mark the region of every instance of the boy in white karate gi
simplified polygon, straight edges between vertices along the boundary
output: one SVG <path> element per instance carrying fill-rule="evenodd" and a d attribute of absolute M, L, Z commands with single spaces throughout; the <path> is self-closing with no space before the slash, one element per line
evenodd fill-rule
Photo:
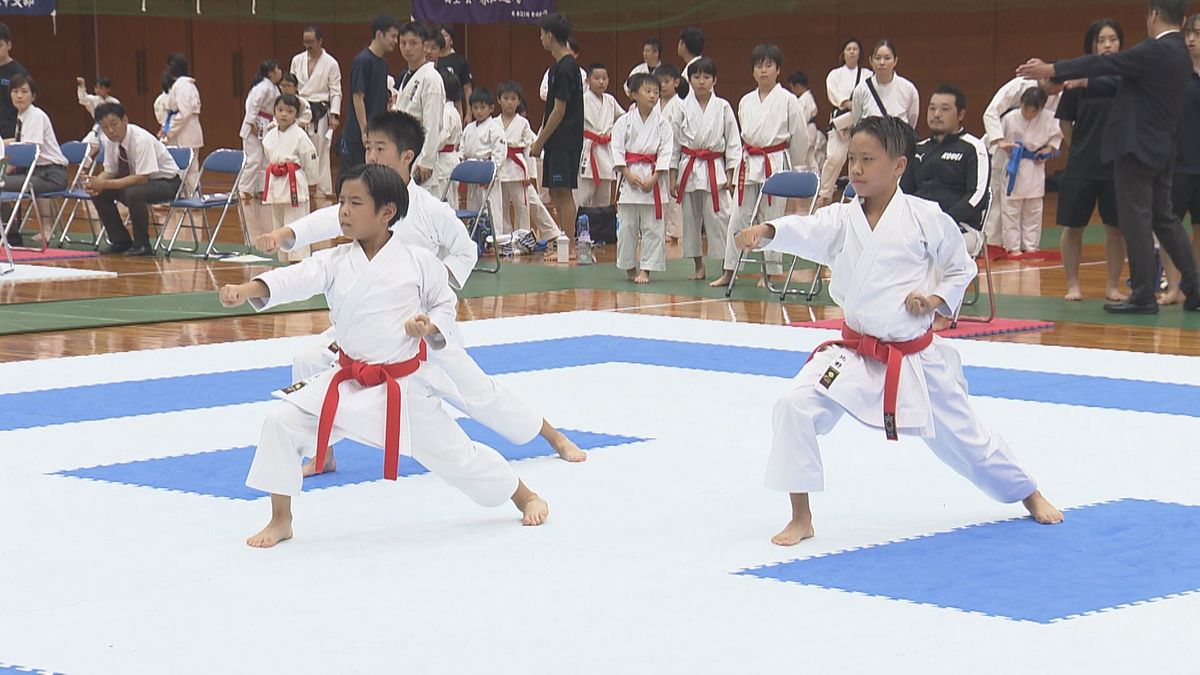
<path fill-rule="evenodd" d="M 1028 88 L 1022 95 L 1020 109 L 1006 112 L 1001 119 L 1003 138 L 999 146 L 1006 159 L 1006 167 L 1001 219 L 1003 245 L 1010 256 L 1038 252 L 1040 247 L 1045 189 L 1045 162 L 1048 155 L 1057 153 L 1063 137 L 1061 127 L 1053 112 L 1046 109 L 1048 95 L 1040 87 Z M 1009 169 L 1013 153 L 1023 153 L 1014 177 Z"/>
<path fill-rule="evenodd" d="M 436 68 L 436 64 L 426 58 L 425 41 L 431 37 L 427 28 L 420 23 L 410 22 L 401 27 L 399 35 L 399 49 L 408 66 L 409 72 L 401 82 L 393 109 L 411 114 L 421 122 L 426 134 L 425 145 L 421 149 L 414 166 L 413 177 L 420 186 L 430 182 L 436 167 L 446 98 L 444 83 Z"/>
<path fill-rule="evenodd" d="M 477 261 L 477 249 L 454 210 L 411 181 L 410 172 L 417 152 L 423 146 L 424 134 L 420 124 L 411 115 L 393 111 L 379 115 L 368 123 L 365 134 L 366 162 L 391 167 L 408 183 L 410 205 L 406 219 L 395 232 L 406 244 L 429 251 L 441 259 L 448 271 L 451 287 L 462 289 Z M 432 353 L 426 371 L 440 395 L 472 418 L 497 432 L 515 445 L 524 445 L 539 435 L 567 462 L 585 461 L 587 455 L 521 398 L 481 370 L 465 348 L 452 345 Z M 254 242 L 262 251 L 287 250 L 341 236 L 337 206 L 329 206 L 318 210 L 286 227 Z M 329 368 L 338 357 L 335 329 L 331 328 L 293 360 L 293 381 L 299 381 Z M 324 471 L 336 471 L 336 461 L 330 448 Z M 305 476 L 317 472 L 315 461 L 304 467 Z M 431 378 L 435 370 L 444 371 L 445 377 Z"/>
<path fill-rule="evenodd" d="M 741 160 L 735 174 L 734 202 L 728 229 L 722 275 L 709 284 L 712 288 L 730 285 L 741 251 L 733 242 L 737 233 L 751 224 L 762 185 L 775 171 L 786 171 L 803 164 L 808 150 L 807 121 L 803 118 L 797 98 L 777 82 L 784 61 L 781 50 L 772 43 L 755 46 L 751 56 L 752 71 L 758 87 L 744 96 L 739 103 L 738 111 L 743 149 Z M 762 201 L 759 217 L 769 218 L 784 215 L 787 199 L 767 198 Z M 775 252 L 765 255 L 768 274 L 782 275 L 782 257 Z"/>
<path fill-rule="evenodd" d="M 674 130 L 675 126 L 682 114 L 682 99 L 677 94 L 681 81 L 680 69 L 676 65 L 669 63 L 662 63 L 650 73 L 658 79 L 660 86 L 659 108 L 661 113 Z M 666 237 L 673 243 L 679 240 L 682 236 L 682 206 L 676 201 L 669 200 L 664 209 Z M 636 107 L 636 103 L 632 103 L 630 109 Z"/>
<path fill-rule="evenodd" d="M 498 118 L 494 117 L 495 100 L 491 91 L 484 87 L 472 90 L 469 108 L 473 121 L 464 128 L 462 137 L 461 150 L 464 160 L 484 160 L 493 162 L 494 171 L 498 171 L 507 157 L 507 147 L 504 136 L 505 132 Z M 467 210 L 480 210 L 483 206 L 483 198 L 487 186 L 469 185 L 467 191 Z M 488 199 L 489 203 L 490 217 L 494 223 L 501 216 L 501 187 L 497 184 L 493 189 Z"/>
<path fill-rule="evenodd" d="M 883 428 L 889 439 L 918 434 L 938 458 L 994 499 L 1007 503 L 1021 501 L 1038 523 L 1061 523 L 1062 514 L 1041 495 L 1034 480 L 1019 466 L 1003 439 L 980 423 L 971 407 L 958 353 L 931 332 L 933 313 L 952 314 L 977 270 L 967 251 L 957 224 L 935 203 L 904 194 L 897 185 L 916 146 L 912 129 L 896 118 L 872 118 L 861 121 L 850 134 L 849 175 L 859 199 L 851 203 L 827 206 L 811 216 L 790 215 L 745 229 L 735 241 L 741 249 L 774 248 L 831 267 L 831 296 L 846 313 L 842 339 L 817 347 L 773 412 L 773 442 L 765 480 L 768 488 L 790 492 L 792 519 L 771 541 L 778 545 L 794 545 L 814 535 L 808 493 L 824 489 L 823 469 L 817 442 L 847 411 L 866 425 Z"/>
<path fill-rule="evenodd" d="M 707 235 L 709 257 L 723 262 L 725 256 L 725 247 L 731 202 L 729 190 L 733 183 L 733 171 L 741 159 L 742 146 L 736 118 L 730 104 L 713 93 L 717 79 L 715 62 L 707 57 L 702 57 L 691 65 L 689 82 L 691 95 L 682 101 L 680 114 L 673 125 L 673 152 L 670 182 L 673 201 L 682 206 L 683 224 L 683 257 L 693 259 L 695 269 L 688 279 L 701 281 L 707 276 L 702 254 L 701 227 Z"/>
<path fill-rule="evenodd" d="M 825 160 L 826 138 L 817 126 L 818 106 L 810 88 L 807 74 L 803 71 L 795 71 L 789 76 L 788 83 L 789 88 L 797 97 L 801 110 L 802 118 L 807 121 L 807 128 L 809 147 L 804 163 L 795 168 L 820 174 Z"/>
<path fill-rule="evenodd" d="M 608 69 L 602 64 L 592 64 L 587 69 L 586 85 L 588 89 L 584 94 L 584 145 L 581 157 L 580 178 L 575 193 L 576 204 L 581 207 L 601 207 L 610 206 L 612 201 L 612 188 L 615 177 L 611 148 L 611 140 L 614 123 L 621 116 L 622 111 L 615 98 L 607 92 L 609 81 Z"/>
<path fill-rule="evenodd" d="M 220 301 L 229 308 L 249 301 L 258 311 L 324 293 L 341 340 L 340 366 L 285 388 L 278 395 L 282 399 L 267 416 L 246 484 L 271 494 L 271 521 L 246 541 L 250 546 L 267 548 L 292 537 L 291 500 L 302 491 L 301 459 L 316 454 L 321 460 L 327 442 L 348 436 L 385 450 L 384 478 L 397 479 L 399 454 L 408 454 L 482 506 L 497 506 L 510 499 L 522 513 L 524 525 L 541 525 L 548 515 L 548 505 L 519 479 L 508 462 L 495 450 L 472 442 L 444 409 L 421 370 L 428 353 L 460 341 L 455 325 L 456 299 L 447 282 L 446 268 L 429 252 L 406 245 L 388 229 L 408 211 L 408 190 L 398 175 L 386 166 L 368 165 L 347 171 L 338 183 L 341 228 L 352 243 L 321 252 L 297 265 L 272 270 L 245 284 L 223 286 Z"/>
<path fill-rule="evenodd" d="M 649 283 L 651 272 L 666 271 L 664 208 L 669 190 L 667 183 L 673 144 L 671 127 L 658 108 L 659 82 L 655 76 L 640 74 L 631 78 L 630 85 L 636 106 L 618 120 L 613 129 L 612 145 L 614 164 L 623 177 L 618 199 L 617 212 L 620 223 L 617 235 L 617 268 L 626 271 L 629 279 L 638 284 Z"/>
<path fill-rule="evenodd" d="M 244 158 L 243 170 L 236 186 L 241 202 L 242 221 L 250 241 L 271 230 L 269 209 L 262 204 L 266 165 L 262 142 L 269 125 L 274 120 L 274 103 L 279 94 L 278 84 L 283 76 L 282 71 L 274 60 L 266 60 L 260 64 L 258 74 L 246 96 L 243 120 L 240 131 L 243 146 Z"/>
<path fill-rule="evenodd" d="M 504 142 L 506 146 L 506 157 L 499 170 L 501 197 L 501 211 L 493 226 L 497 235 L 506 234 L 530 227 L 530 206 L 542 203 L 536 198 L 537 167 L 530 154 L 529 148 L 536 138 L 530 127 L 528 120 L 517 112 L 523 97 L 520 85 L 514 81 L 504 81 L 497 86 L 497 94 L 501 110 L 500 123 L 504 133 Z M 508 215 L 510 207 L 514 216 L 510 219 Z M 530 187 L 535 190 L 531 196 Z"/>
<path fill-rule="evenodd" d="M 462 139 L 463 127 L 458 105 L 462 95 L 462 88 L 458 78 L 453 72 L 447 69 L 441 72 L 446 98 L 443 108 L 443 114 L 440 126 L 440 138 L 438 144 L 438 153 L 433 176 L 425 186 L 435 197 L 448 202 L 457 209 L 459 205 L 458 195 L 448 192 L 450 174 L 461 161 L 462 157 L 459 147 Z"/>
<path fill-rule="evenodd" d="M 268 131 L 262 140 L 265 164 L 263 203 L 270 206 L 272 230 L 279 230 L 309 213 L 310 192 L 315 189 L 319 173 L 318 156 L 312 141 L 297 120 L 302 101 L 293 94 L 282 94 L 277 98 L 274 108 L 275 127 Z M 281 254 L 281 260 L 298 261 L 308 257 L 310 250 L 307 245 Z"/>

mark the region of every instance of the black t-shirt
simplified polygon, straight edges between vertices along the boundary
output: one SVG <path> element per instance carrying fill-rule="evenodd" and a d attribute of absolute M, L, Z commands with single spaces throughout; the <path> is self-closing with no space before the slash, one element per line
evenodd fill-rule
<path fill-rule="evenodd" d="M 1112 165 L 1101 161 L 1103 138 L 1119 81 L 1115 78 L 1091 78 L 1087 88 L 1066 90 L 1062 93 L 1056 115 L 1058 119 L 1073 122 L 1073 127 L 1065 173 L 1066 177 L 1113 180 Z"/>
<path fill-rule="evenodd" d="M 568 53 L 548 71 L 548 92 L 543 124 L 548 120 L 556 100 L 564 101 L 566 105 L 565 117 L 545 143 L 545 148 L 558 149 L 581 149 L 583 145 L 584 117 L 583 85 L 578 64 L 575 58 Z"/>
<path fill-rule="evenodd" d="M 1189 81 L 1189 92 L 1179 121 L 1177 143 L 1178 151 L 1177 156 L 1176 173 L 1191 175 L 1200 175 L 1200 75 L 1193 71 Z"/>
<path fill-rule="evenodd" d="M 462 86 L 472 82 L 472 77 L 467 59 L 455 51 L 447 56 L 439 57 L 436 63 L 436 67 L 440 70 L 445 69 L 450 69 L 456 76 Z"/>
<path fill-rule="evenodd" d="M 29 75 L 28 71 L 18 61 L 14 60 L 0 67 L 0 137 L 7 139 L 14 137 L 17 117 L 17 112 L 12 102 L 10 94 L 10 83 L 12 78 L 18 75 Z"/>
<path fill-rule="evenodd" d="M 386 60 L 376 55 L 365 47 L 354 59 L 351 66 L 351 84 L 350 89 L 351 99 L 348 113 L 342 128 L 343 139 L 362 143 L 362 132 L 353 103 L 353 94 L 361 92 L 365 94 L 364 102 L 367 121 L 387 110 L 390 94 L 387 85 L 388 64 Z"/>

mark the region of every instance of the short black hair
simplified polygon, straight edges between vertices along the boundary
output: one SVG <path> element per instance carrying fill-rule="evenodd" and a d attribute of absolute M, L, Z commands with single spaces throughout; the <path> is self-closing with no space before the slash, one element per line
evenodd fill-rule
<path fill-rule="evenodd" d="M 1101 31 L 1105 28 L 1112 28 L 1115 32 L 1122 47 L 1125 43 L 1123 30 L 1120 24 L 1116 21 L 1110 18 L 1103 18 L 1095 21 L 1089 26 L 1085 34 L 1083 45 L 1083 54 L 1088 55 L 1095 54 L 1095 44 Z"/>
<path fill-rule="evenodd" d="M 677 80 L 681 79 L 681 72 L 678 66 L 672 63 L 668 63 L 664 62 L 654 69 L 652 74 L 656 77 L 666 77 Z"/>
<path fill-rule="evenodd" d="M 643 46 L 651 46 L 655 51 L 661 55 L 662 51 L 662 44 L 660 40 L 656 37 L 649 37 L 644 41 Z"/>
<path fill-rule="evenodd" d="M 337 192 L 341 194 L 344 183 L 351 180 L 362 181 L 374 203 L 376 214 L 387 204 L 392 202 L 396 207 L 396 213 L 389 225 L 408 214 L 409 200 L 408 189 L 401 177 L 391 167 L 375 164 L 364 164 L 347 170 L 340 175 L 337 182 Z"/>
<path fill-rule="evenodd" d="M 579 54 L 581 50 L 577 39 L 573 35 L 567 39 L 566 45 L 567 44 L 568 49 L 576 54 Z"/>
<path fill-rule="evenodd" d="M 419 154 L 423 146 L 425 138 L 425 131 L 419 120 L 409 113 L 398 111 L 386 111 L 377 115 L 369 121 L 364 132 L 364 136 L 374 133 L 384 134 L 396 147 L 398 154 L 402 154 L 409 149 Z"/>
<path fill-rule="evenodd" d="M 461 101 L 463 88 L 459 79 L 450 68 L 443 68 L 438 70 L 444 85 L 446 101 L 455 102 Z"/>
<path fill-rule="evenodd" d="M 282 103 L 284 105 L 293 108 L 298 115 L 302 109 L 302 105 L 298 96 L 290 94 L 280 94 L 275 100 L 272 107 L 273 109 Z"/>
<path fill-rule="evenodd" d="M 608 69 L 606 65 L 602 63 L 594 63 L 586 66 L 586 72 L 589 77 L 592 75 L 593 71 L 600 69 L 607 71 Z"/>
<path fill-rule="evenodd" d="M 752 68 L 757 65 L 766 61 L 772 61 L 780 70 L 784 64 L 782 52 L 779 47 L 773 44 L 758 44 L 752 51 L 750 59 L 750 64 Z"/>
<path fill-rule="evenodd" d="M 386 34 L 392 29 L 399 29 L 400 24 L 393 16 L 386 14 L 378 14 L 372 20 L 370 26 L 372 40 L 378 32 Z"/>
<path fill-rule="evenodd" d="M 643 85 L 652 84 L 656 89 L 660 89 L 660 83 L 656 76 L 646 73 L 636 73 L 629 78 L 627 84 L 631 94 L 637 92 Z"/>
<path fill-rule="evenodd" d="M 99 76 L 96 80 L 95 84 L 99 87 L 111 88 L 112 84 L 110 78 L 106 76 Z"/>
<path fill-rule="evenodd" d="M 111 115 L 121 118 L 126 118 L 126 112 L 124 106 L 120 103 L 103 103 L 95 108 L 93 116 L 96 123 Z"/>
<path fill-rule="evenodd" d="M 514 80 L 506 80 L 498 83 L 496 91 L 496 98 L 497 100 L 505 94 L 508 93 L 515 93 L 522 102 L 524 99 L 523 90 L 520 84 Z"/>
<path fill-rule="evenodd" d="M 176 52 L 170 54 L 167 58 L 167 70 L 175 80 L 189 75 L 189 62 L 185 55 L 181 53 Z"/>
<path fill-rule="evenodd" d="M 1186 14 L 1187 4 L 1186 0 L 1149 0 L 1148 7 L 1149 11 L 1158 13 L 1161 18 L 1168 23 L 1175 25 L 1182 25 Z"/>
<path fill-rule="evenodd" d="M 299 86 L 298 77 L 294 73 L 288 72 L 283 74 L 280 81 L 283 82 L 287 82 L 294 85 Z"/>
<path fill-rule="evenodd" d="M 717 77 L 717 67 L 714 60 L 708 57 L 701 57 L 688 67 L 689 78 L 701 74 L 707 74 L 715 78 Z"/>
<path fill-rule="evenodd" d="M 443 23 L 434 26 L 434 31 L 439 34 L 443 33 L 448 36 L 452 42 L 456 40 L 454 32 L 449 25 Z"/>
<path fill-rule="evenodd" d="M 572 28 L 568 19 L 563 15 L 559 13 L 553 13 L 543 16 L 539 21 L 539 28 L 543 31 L 552 35 L 555 40 L 561 44 L 567 44 L 568 40 L 571 36 Z"/>
<path fill-rule="evenodd" d="M 495 98 L 490 90 L 484 87 L 473 89 L 469 103 L 472 105 L 480 103 L 490 106 L 495 105 Z"/>
<path fill-rule="evenodd" d="M 948 95 L 954 97 L 957 111 L 961 112 L 967 110 L 967 102 L 965 93 L 959 86 L 952 84 L 941 84 L 932 91 L 931 100 L 933 95 Z"/>
<path fill-rule="evenodd" d="M 36 82 L 30 74 L 17 74 L 12 77 L 9 86 L 10 91 L 17 89 L 23 86 L 28 86 L 32 94 L 36 96 L 38 94 L 38 90 Z"/>
<path fill-rule="evenodd" d="M 1040 87 L 1030 87 L 1023 92 L 1020 98 L 1021 105 L 1035 108 L 1039 110 L 1043 109 L 1047 103 L 1048 99 L 1048 93 Z"/>
<path fill-rule="evenodd" d="M 10 29 L 5 23 L 0 23 L 0 41 L 12 42 L 12 37 Z"/>
<path fill-rule="evenodd" d="M 313 33 L 315 38 L 319 41 L 323 41 L 324 37 L 323 30 L 319 27 L 314 25 L 310 25 L 304 29 L 303 33 Z"/>
<path fill-rule="evenodd" d="M 699 28 L 693 27 L 687 27 L 680 34 L 679 39 L 684 45 L 688 52 L 694 55 L 702 55 L 705 45 L 705 38 L 704 34 Z"/>
<path fill-rule="evenodd" d="M 806 73 L 803 71 L 798 70 L 793 72 L 788 78 L 788 82 L 793 85 L 799 85 L 807 87 L 809 86 L 809 79 Z"/>
<path fill-rule="evenodd" d="M 893 116 L 880 117 L 875 116 L 862 119 L 851 131 L 851 136 L 863 133 L 870 135 L 880 142 L 889 157 L 895 159 L 906 157 L 911 163 L 915 151 L 916 139 L 914 129 L 901 119 Z"/>
<path fill-rule="evenodd" d="M 399 35 L 403 36 L 411 34 L 420 38 L 422 42 L 431 39 L 430 32 L 423 24 L 414 21 L 410 21 L 399 28 Z"/>

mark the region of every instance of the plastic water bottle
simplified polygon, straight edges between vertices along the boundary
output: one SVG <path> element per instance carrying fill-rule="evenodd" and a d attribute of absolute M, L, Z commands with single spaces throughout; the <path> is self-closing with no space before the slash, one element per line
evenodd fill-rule
<path fill-rule="evenodd" d="M 561 234 L 556 241 L 556 248 L 557 262 L 561 263 L 565 263 L 569 262 L 569 239 L 565 234 Z"/>
<path fill-rule="evenodd" d="M 589 219 L 586 214 L 580 214 L 576 222 L 577 244 L 577 262 L 581 265 L 593 265 L 595 261 L 592 249 L 592 241 L 590 236 Z"/>
<path fill-rule="evenodd" d="M 578 215 L 576 226 L 577 240 L 582 241 L 591 242 L 589 217 L 585 214 Z"/>

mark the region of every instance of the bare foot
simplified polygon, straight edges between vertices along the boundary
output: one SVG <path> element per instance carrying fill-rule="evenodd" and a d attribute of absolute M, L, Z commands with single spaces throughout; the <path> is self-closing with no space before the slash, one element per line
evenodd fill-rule
<path fill-rule="evenodd" d="M 573 463 L 586 461 L 588 455 L 582 450 L 564 434 L 557 430 L 551 427 L 550 433 L 543 432 L 543 435 L 551 446 L 560 457 L 565 460 Z"/>
<path fill-rule="evenodd" d="M 713 288 L 729 286 L 732 279 L 732 273 L 727 270 L 722 273 L 722 275 L 715 280 L 709 283 L 709 287 L 713 287 Z"/>
<path fill-rule="evenodd" d="M 290 519 L 273 519 L 258 533 L 247 539 L 247 544 L 252 547 L 261 548 L 270 548 L 281 542 L 293 538 L 292 523 Z"/>
<path fill-rule="evenodd" d="M 1163 295 L 1158 301 L 1158 305 L 1169 305 L 1182 304 L 1185 298 L 1181 291 L 1172 291 Z"/>
<path fill-rule="evenodd" d="M 932 324 L 932 330 L 936 332 L 944 330 L 950 327 L 952 320 L 940 314 L 936 314 Z"/>
<path fill-rule="evenodd" d="M 1111 287 L 1106 290 L 1106 299 L 1115 302 L 1122 302 L 1128 299 L 1129 296 L 1116 287 Z"/>
<path fill-rule="evenodd" d="M 336 460 L 332 447 L 330 447 L 327 452 L 325 465 L 323 473 L 331 473 L 336 471 Z M 302 471 L 303 477 L 308 477 L 316 474 L 316 458 L 314 457 L 303 464 Z"/>
<path fill-rule="evenodd" d="M 704 280 L 706 277 L 706 269 L 702 266 L 695 268 L 693 273 L 688 276 L 688 280 Z"/>
<path fill-rule="evenodd" d="M 521 506 L 522 516 L 522 525 L 527 526 L 540 526 L 545 522 L 548 517 L 549 509 L 547 502 L 535 494 Z"/>
<path fill-rule="evenodd" d="M 1027 509 L 1035 521 L 1041 524 L 1057 524 L 1063 522 L 1063 515 L 1060 510 L 1055 507 L 1043 497 L 1039 490 L 1036 490 L 1021 502 Z"/>
<path fill-rule="evenodd" d="M 650 280 L 650 276 L 648 271 L 642 270 L 633 278 L 634 284 L 647 284 Z"/>
<path fill-rule="evenodd" d="M 627 270 L 627 278 L 631 281 L 635 281 L 639 271 L 635 268 Z"/>
<path fill-rule="evenodd" d="M 811 520 L 802 520 L 792 519 L 782 531 L 772 537 L 771 543 L 781 546 L 793 546 L 798 544 L 805 539 L 812 538 L 815 534 Z"/>
<path fill-rule="evenodd" d="M 1064 300 L 1071 301 L 1080 301 L 1084 298 L 1080 287 L 1072 285 L 1064 296 Z"/>

